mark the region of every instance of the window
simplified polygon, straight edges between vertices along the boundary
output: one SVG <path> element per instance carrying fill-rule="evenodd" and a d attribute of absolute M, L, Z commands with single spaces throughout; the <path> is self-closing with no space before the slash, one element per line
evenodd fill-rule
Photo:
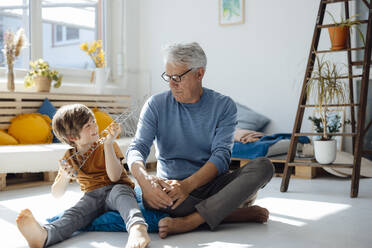
<path fill-rule="evenodd" d="M 80 49 L 80 44 L 84 42 L 90 42 L 98 39 L 102 40 L 102 4 L 102 0 L 42 0 L 42 12 L 43 40 L 42 49 L 43 57 L 52 67 L 63 68 L 68 68 L 83 69 L 94 68 L 94 65 L 90 58 Z"/>
<path fill-rule="evenodd" d="M 1 0 L 0 3 L 0 48 L 2 49 L 4 46 L 4 32 L 9 31 L 16 32 L 20 28 L 24 28 L 27 37 L 29 37 L 28 27 L 29 19 L 29 7 L 28 0 Z M 28 68 L 29 53 L 28 49 L 24 49 L 20 55 L 15 62 L 14 67 L 17 68 Z M 0 68 L 6 64 L 6 60 L 2 51 L 0 51 Z"/>
<path fill-rule="evenodd" d="M 73 43 L 79 43 L 79 28 L 64 26 L 58 24 L 54 24 L 52 28 L 53 31 L 51 32 L 54 37 L 52 37 L 53 42 L 53 46 L 63 45 L 67 45 Z"/>
<path fill-rule="evenodd" d="M 63 70 L 63 68 L 74 69 L 85 69 L 94 68 L 94 64 L 86 54 L 80 50 L 80 44 L 84 42 L 89 42 L 100 39 L 105 46 L 103 23 L 104 16 L 103 5 L 103 0 L 41 0 L 37 1 L 21 0 L 0 0 L 0 48 L 3 48 L 3 34 L 7 29 L 16 32 L 21 26 L 25 29 L 30 45 L 28 50 L 23 50 L 20 57 L 16 60 L 15 68 L 22 68 L 27 69 L 29 60 L 33 60 L 41 58 L 49 62 L 50 66 L 59 70 Z M 0 67 L 4 67 L 4 58 L 3 53 L 0 53 Z M 36 10 L 29 13 L 29 9 Z"/>

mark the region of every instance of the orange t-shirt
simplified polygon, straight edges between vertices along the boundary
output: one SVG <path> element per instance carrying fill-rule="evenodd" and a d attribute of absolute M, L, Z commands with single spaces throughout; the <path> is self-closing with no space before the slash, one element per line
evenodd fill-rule
<path fill-rule="evenodd" d="M 112 182 L 109 178 L 106 172 L 105 157 L 104 150 L 104 146 L 101 144 L 93 151 L 79 170 L 78 169 L 77 179 L 83 192 L 88 192 L 98 188 L 113 184 L 126 184 L 134 188 L 134 184 L 127 174 L 124 169 L 120 179 L 116 182 Z M 72 149 L 67 150 L 63 158 L 61 159 L 65 160 L 76 169 L 80 168 L 79 167 L 79 162 L 82 163 L 82 158 L 78 156 L 70 157 L 76 152 L 75 148 L 70 148 Z M 118 145 L 114 141 L 113 145 L 117 158 L 121 161 L 124 157 Z M 60 166 L 56 180 L 60 177 L 63 169 Z M 84 157 L 88 152 L 83 155 Z"/>

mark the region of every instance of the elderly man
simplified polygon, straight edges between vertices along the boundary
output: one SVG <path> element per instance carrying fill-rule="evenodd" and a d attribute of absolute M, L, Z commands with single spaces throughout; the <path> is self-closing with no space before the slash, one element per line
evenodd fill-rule
<path fill-rule="evenodd" d="M 213 230 L 221 221 L 232 222 L 266 222 L 269 215 L 267 209 L 247 204 L 247 200 L 251 202 L 258 190 L 267 184 L 273 176 L 273 167 L 270 161 L 264 158 L 257 159 L 232 172 L 228 171 L 231 155 L 237 113 L 236 106 L 232 99 L 207 88 L 202 87 L 202 80 L 205 73 L 207 61 L 203 49 L 196 43 L 170 45 L 166 50 L 165 59 L 165 71 L 161 77 L 169 84 L 170 90 L 150 97 L 143 107 L 140 118 L 136 135 L 127 152 L 127 160 L 130 169 L 142 189 L 144 201 L 147 207 L 169 213 L 171 217 L 162 218 L 159 223 L 159 236 L 164 239 L 168 234 L 186 232 L 192 230 L 205 223 Z M 154 140 L 157 148 L 157 177 L 147 174 L 144 164 Z"/>

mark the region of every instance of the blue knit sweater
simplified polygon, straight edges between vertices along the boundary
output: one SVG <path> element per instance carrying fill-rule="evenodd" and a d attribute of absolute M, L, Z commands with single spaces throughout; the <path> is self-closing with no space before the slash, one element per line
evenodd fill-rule
<path fill-rule="evenodd" d="M 181 103 L 175 100 L 170 90 L 153 96 L 149 98 L 142 109 L 137 131 L 134 139 L 127 151 L 127 162 L 129 167 L 136 161 L 146 161 L 154 140 L 157 151 L 156 156 L 158 161 L 157 168 L 157 176 L 164 178 L 181 180 L 190 176 L 197 171 L 208 161 L 212 162 L 217 168 L 219 174 L 223 173 L 228 170 L 233 142 L 233 135 L 237 121 L 237 110 L 234 101 L 230 98 L 207 88 L 203 88 L 203 93 L 200 100 L 196 103 L 192 104 Z"/>

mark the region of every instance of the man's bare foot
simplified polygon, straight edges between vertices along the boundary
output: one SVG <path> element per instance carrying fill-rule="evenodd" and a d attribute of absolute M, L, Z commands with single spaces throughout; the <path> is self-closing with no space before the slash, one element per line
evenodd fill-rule
<path fill-rule="evenodd" d="M 128 240 L 126 246 L 126 248 L 145 248 L 148 244 L 150 242 L 150 238 L 147 231 L 147 227 L 145 225 L 141 224 L 135 224 L 130 228 Z"/>
<path fill-rule="evenodd" d="M 224 219 L 225 222 L 254 222 L 263 223 L 267 222 L 267 221 L 269 217 L 269 211 L 265 208 L 260 207 L 260 206 L 255 205 L 245 208 L 239 208 L 235 210 L 232 214 Z"/>
<path fill-rule="evenodd" d="M 159 236 L 164 239 L 169 234 L 184 233 L 193 230 L 203 223 L 204 223 L 204 219 L 196 212 L 195 212 L 187 216 L 176 218 L 166 217 L 160 220 L 158 224 L 159 230 Z"/>
<path fill-rule="evenodd" d="M 47 231 L 42 227 L 40 225 L 36 220 L 29 209 L 26 209 L 21 211 L 16 220 L 18 228 L 27 241 L 29 245 L 30 248 L 42 248 L 47 238 Z"/>
<path fill-rule="evenodd" d="M 258 195 L 257 191 L 254 195 L 244 201 L 238 208 L 246 208 L 251 207 L 254 203 L 257 197 L 257 193 Z"/>

